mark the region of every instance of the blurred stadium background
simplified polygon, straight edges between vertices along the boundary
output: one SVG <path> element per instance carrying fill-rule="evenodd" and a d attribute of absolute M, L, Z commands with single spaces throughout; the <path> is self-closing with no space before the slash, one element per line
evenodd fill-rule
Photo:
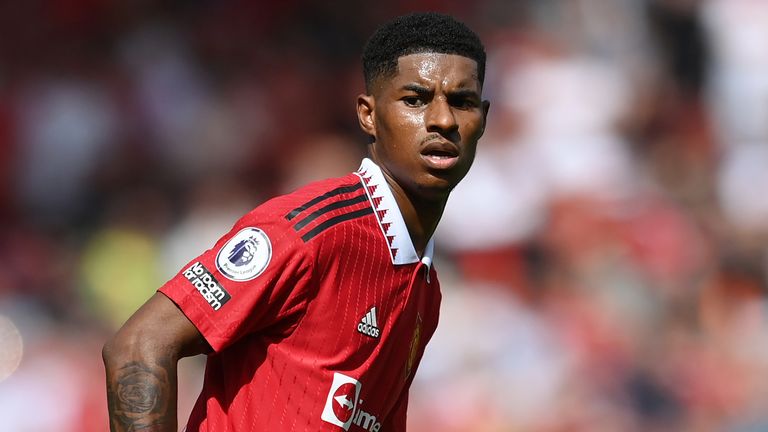
<path fill-rule="evenodd" d="M 451 12 L 481 33 L 490 56 L 485 91 L 492 104 L 490 123 L 472 173 L 453 195 L 438 234 L 438 267 L 445 290 L 441 325 L 422 364 L 411 395 L 410 430 L 459 432 L 698 431 L 758 432 L 768 430 L 768 304 L 766 300 L 768 212 L 768 2 L 761 0 L 428 0 L 379 2 L 147 0 L 33 0 L 0 2 L 0 417 L 3 432 L 104 431 L 107 423 L 100 349 L 104 340 L 168 277 L 225 231 L 239 215 L 269 197 L 309 180 L 354 170 L 366 143 L 356 124 L 353 100 L 362 87 L 359 56 L 364 39 L 383 19 L 416 9 Z M 199 389 L 203 360 L 195 357 L 181 362 L 180 416 L 186 417 Z"/>

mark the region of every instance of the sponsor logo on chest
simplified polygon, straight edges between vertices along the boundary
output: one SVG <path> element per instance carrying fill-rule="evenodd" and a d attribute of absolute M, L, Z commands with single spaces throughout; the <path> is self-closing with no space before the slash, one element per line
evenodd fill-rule
<path fill-rule="evenodd" d="M 359 427 L 370 432 L 381 432 L 381 423 L 376 416 L 363 410 L 360 406 L 364 401 L 359 397 L 362 389 L 362 383 L 356 379 L 340 373 L 334 373 L 333 381 L 327 397 L 326 403 L 321 416 L 322 420 L 337 426 L 346 431 L 354 424 Z"/>
<path fill-rule="evenodd" d="M 187 279 L 198 291 L 213 309 L 217 311 L 231 298 L 230 294 L 225 290 L 214 276 L 199 262 L 195 262 L 182 273 Z"/>

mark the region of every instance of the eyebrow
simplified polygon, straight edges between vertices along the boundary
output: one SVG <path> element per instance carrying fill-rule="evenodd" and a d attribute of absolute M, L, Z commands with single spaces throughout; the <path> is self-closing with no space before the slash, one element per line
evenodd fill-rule
<path fill-rule="evenodd" d="M 479 99 L 480 98 L 480 94 L 476 91 L 471 89 L 459 89 L 454 91 L 448 92 L 449 97 L 470 98 L 475 98 Z"/>
<path fill-rule="evenodd" d="M 448 92 L 448 95 L 452 97 L 461 97 L 480 98 L 480 94 L 476 91 L 471 89 L 459 89 Z M 402 87 L 403 90 L 411 91 L 416 93 L 419 95 L 428 95 L 432 93 L 430 89 L 421 85 L 411 83 L 413 84 L 407 84 Z"/>
<path fill-rule="evenodd" d="M 411 91 L 416 93 L 420 95 L 424 95 L 432 93 L 432 92 L 429 88 L 416 84 L 407 84 L 402 87 L 403 90 Z"/>

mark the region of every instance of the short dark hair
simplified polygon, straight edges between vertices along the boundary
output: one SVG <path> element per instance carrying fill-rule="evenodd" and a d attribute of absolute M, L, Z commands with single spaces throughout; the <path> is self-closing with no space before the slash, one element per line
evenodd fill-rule
<path fill-rule="evenodd" d="M 378 28 L 366 43 L 363 52 L 363 67 L 366 90 L 370 93 L 374 81 L 379 78 L 394 75 L 397 70 L 397 62 L 399 57 L 411 54 L 430 52 L 460 55 L 477 61 L 478 77 L 481 84 L 484 80 L 486 55 L 483 45 L 478 36 L 464 24 L 448 15 L 431 12 L 424 12 L 400 16 Z"/>

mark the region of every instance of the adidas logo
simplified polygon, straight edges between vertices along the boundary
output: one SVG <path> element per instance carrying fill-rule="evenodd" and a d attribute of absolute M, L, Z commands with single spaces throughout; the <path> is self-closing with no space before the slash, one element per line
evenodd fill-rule
<path fill-rule="evenodd" d="M 374 305 L 362 318 L 360 322 L 357 327 L 357 331 L 363 334 L 374 338 L 378 338 L 380 334 L 380 330 L 377 325 L 376 308 Z"/>

